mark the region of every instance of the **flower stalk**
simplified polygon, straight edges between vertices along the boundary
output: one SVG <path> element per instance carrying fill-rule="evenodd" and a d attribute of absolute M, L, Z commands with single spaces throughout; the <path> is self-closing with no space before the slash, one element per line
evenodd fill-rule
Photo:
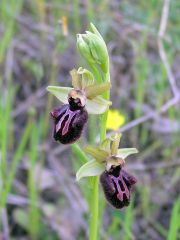
<path fill-rule="evenodd" d="M 89 239 L 91 240 L 95 240 L 97 239 L 97 235 L 99 226 L 98 218 L 99 214 L 99 176 L 95 176 L 91 178 L 93 178 L 93 182 L 92 186 L 90 204 L 90 220 L 89 235 Z"/>
<path fill-rule="evenodd" d="M 91 210 L 90 227 L 90 240 L 95 240 L 97 239 L 99 224 L 98 220 L 99 212 L 99 176 L 95 176 L 92 178 L 94 178 L 91 201 L 90 212 Z M 109 61 L 109 57 L 107 52 L 106 45 L 105 46 L 105 53 L 106 51 L 105 60 L 102 64 L 101 62 L 101 70 L 102 68 L 101 74 L 99 72 L 97 68 L 95 70 L 93 66 L 92 72 L 93 71 L 96 75 L 98 80 L 100 81 L 101 77 L 101 75 L 102 73 L 102 81 L 105 82 L 110 82 L 110 76 Z M 102 143 L 106 138 L 106 125 L 108 113 L 108 109 L 107 111 L 100 115 L 99 119 L 100 121 L 100 142 Z M 103 98 L 109 101 L 110 95 L 110 90 L 107 91 L 103 93 Z M 101 36 L 97 30 L 92 24 L 91 26 L 95 32 L 97 34 L 101 37 Z M 103 42 L 105 41 L 102 38 Z"/>
<path fill-rule="evenodd" d="M 92 240 L 96 240 L 99 226 L 98 220 L 99 212 L 99 176 L 95 176 L 91 178 L 94 178 L 92 189 L 90 210 L 91 214 L 90 221 L 90 230 L 89 232 L 90 238 L 88 239 Z M 106 136 L 106 124 L 108 111 L 105 112 L 105 113 L 100 116 L 100 142 L 102 142 L 105 140 Z M 107 100 L 109 100 L 109 94 L 107 94 L 106 97 Z"/>

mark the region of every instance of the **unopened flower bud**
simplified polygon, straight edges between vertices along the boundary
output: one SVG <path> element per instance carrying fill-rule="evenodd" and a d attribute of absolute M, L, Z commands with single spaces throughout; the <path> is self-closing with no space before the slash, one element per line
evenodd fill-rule
<path fill-rule="evenodd" d="M 86 60 L 87 61 L 94 64 L 97 62 L 92 58 L 91 52 L 89 47 L 88 42 L 85 41 L 83 37 L 83 34 L 77 34 L 77 47 L 80 53 Z"/>
<path fill-rule="evenodd" d="M 109 59 L 106 45 L 103 39 L 96 29 L 97 32 L 93 31 L 94 32 L 87 31 L 86 34 L 78 34 L 77 37 L 77 46 L 81 54 L 85 59 L 87 62 L 92 63 L 98 64 L 103 72 L 106 73 L 107 73 L 109 65 Z"/>

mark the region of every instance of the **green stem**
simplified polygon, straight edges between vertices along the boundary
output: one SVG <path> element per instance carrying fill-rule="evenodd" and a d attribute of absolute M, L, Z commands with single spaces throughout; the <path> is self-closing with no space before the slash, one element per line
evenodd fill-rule
<path fill-rule="evenodd" d="M 91 214 L 90 219 L 90 228 L 89 239 L 92 240 L 96 240 L 97 238 L 98 223 L 99 207 L 99 178 L 100 177 L 96 176 L 92 178 L 94 180 L 91 194 L 90 205 Z"/>
<path fill-rule="evenodd" d="M 100 141 L 101 143 L 104 139 L 105 141 L 106 135 L 106 123 L 107 119 L 108 111 L 107 111 L 101 115 L 100 118 L 100 127 L 101 125 L 100 130 Z"/>
<path fill-rule="evenodd" d="M 97 238 L 98 229 L 99 221 L 98 217 L 99 215 L 99 176 L 94 176 L 96 177 L 92 177 L 94 181 L 92 187 L 91 197 L 90 202 L 90 210 L 91 214 L 90 221 L 90 235 L 89 239 L 92 240 L 96 240 Z M 105 113 L 100 116 L 100 142 L 104 141 L 106 138 L 106 124 L 108 112 L 107 110 Z M 109 70 L 107 73 L 103 75 L 103 81 L 109 81 L 110 79 Z M 108 91 L 104 93 L 103 96 L 106 100 L 109 100 L 110 92 Z"/>

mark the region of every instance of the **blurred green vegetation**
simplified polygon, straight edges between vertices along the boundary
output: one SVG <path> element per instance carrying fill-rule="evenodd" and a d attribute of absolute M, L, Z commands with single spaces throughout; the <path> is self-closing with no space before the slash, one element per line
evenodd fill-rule
<path fill-rule="evenodd" d="M 0 206 L 2 214 L 0 220 L 0 239 L 4 231 L 6 224 L 3 212 L 7 213 L 10 239 L 19 239 L 23 236 L 27 239 L 87 239 L 88 209 L 80 208 L 83 195 L 85 203 L 90 199 L 90 182 L 85 180 L 78 185 L 75 181 L 75 172 L 85 160 L 85 156 L 80 155 L 77 146 L 73 146 L 71 155 L 70 149 L 53 142 L 51 138 L 52 124 L 49 117 L 50 109 L 58 104 L 52 95 L 45 95 L 45 86 L 62 84 L 67 87 L 70 82 L 69 72 L 73 67 L 84 66 L 76 52 L 76 33 L 81 32 L 88 28 L 89 22 L 93 22 L 102 34 L 107 44 L 110 53 L 112 76 L 112 95 L 113 107 L 123 112 L 129 122 L 155 109 L 159 108 L 173 96 L 169 84 L 165 68 L 159 57 L 157 41 L 160 19 L 164 1 L 150 0 L 120 0 L 92 0 L 82 1 L 54 0 L 50 1 L 40 0 L 1 0 L 0 5 L 0 173 Z M 140 153 L 136 158 L 130 159 L 128 163 L 139 182 L 132 195 L 132 201 L 129 207 L 121 211 L 116 210 L 107 205 L 102 193 L 100 197 L 100 222 L 99 239 L 157 239 L 180 240 L 180 166 L 172 167 L 171 162 L 179 160 L 180 130 L 180 112 L 178 106 L 173 106 L 155 121 L 147 121 L 124 133 L 124 139 L 121 145 L 138 147 Z M 180 39 L 180 0 L 171 0 L 168 24 L 164 40 L 165 50 L 176 80 L 179 81 Z M 92 144 L 96 141 L 98 129 L 96 117 L 90 117 L 86 138 L 80 141 L 81 148 L 88 139 Z M 41 178 L 45 169 L 52 173 L 56 185 L 42 188 Z M 49 174 L 43 181 L 47 184 L 51 183 Z M 60 163 L 59 167 L 62 172 L 58 172 L 55 164 Z M 155 167 L 160 163 L 164 163 L 166 167 Z M 80 203 L 79 207 L 67 197 Z M 136 165 L 143 167 L 136 170 Z M 69 186 L 75 184 L 75 189 Z M 148 170 L 149 165 L 153 167 Z M 37 164 L 39 168 L 37 173 Z"/>

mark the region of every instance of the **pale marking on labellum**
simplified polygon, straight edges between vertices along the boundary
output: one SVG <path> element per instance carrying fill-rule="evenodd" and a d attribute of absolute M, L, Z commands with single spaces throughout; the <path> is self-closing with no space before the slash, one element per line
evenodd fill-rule
<path fill-rule="evenodd" d="M 123 194 L 124 192 L 129 200 L 129 191 L 121 175 L 120 178 L 121 179 L 111 176 L 111 178 L 115 183 L 117 187 L 118 191 L 118 192 L 117 196 L 120 201 L 123 201 Z M 123 186 L 125 190 L 122 190 L 118 181 L 120 180 L 123 185 Z"/>
<path fill-rule="evenodd" d="M 56 132 L 58 132 L 61 128 L 62 123 L 65 118 L 68 111 L 68 108 L 65 113 L 63 115 L 59 121 L 56 126 Z"/>
<path fill-rule="evenodd" d="M 62 135 L 64 135 L 68 132 L 70 123 L 71 123 L 72 118 L 80 111 L 76 111 L 72 112 L 72 111 L 68 109 L 67 113 L 68 117 L 67 121 L 65 123 L 64 127 L 62 131 Z"/>

